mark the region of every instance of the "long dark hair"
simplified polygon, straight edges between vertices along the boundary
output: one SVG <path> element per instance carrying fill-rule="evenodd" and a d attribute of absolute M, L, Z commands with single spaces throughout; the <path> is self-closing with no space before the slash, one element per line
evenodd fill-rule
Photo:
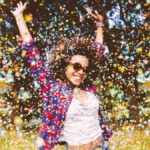
<path fill-rule="evenodd" d="M 55 61 L 53 63 L 51 68 L 51 72 L 55 78 L 55 79 L 66 80 L 65 69 L 73 55 L 82 55 L 88 58 L 89 62 L 89 72 L 87 77 L 82 84 L 82 86 L 85 85 L 89 85 L 98 77 L 99 73 L 99 65 L 98 58 L 97 53 L 98 55 L 97 49 L 94 45 L 94 42 L 91 40 L 83 38 L 73 38 L 73 39 L 65 41 L 60 41 L 56 49 Z"/>

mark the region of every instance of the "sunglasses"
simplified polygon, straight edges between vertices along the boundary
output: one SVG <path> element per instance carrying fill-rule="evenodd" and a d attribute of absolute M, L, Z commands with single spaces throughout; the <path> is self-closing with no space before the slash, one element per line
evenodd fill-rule
<path fill-rule="evenodd" d="M 83 72 L 88 73 L 89 71 L 89 67 L 81 67 L 83 66 L 79 63 L 73 63 L 69 62 L 69 64 L 73 66 L 73 69 L 77 72 L 81 70 L 82 68 Z"/>

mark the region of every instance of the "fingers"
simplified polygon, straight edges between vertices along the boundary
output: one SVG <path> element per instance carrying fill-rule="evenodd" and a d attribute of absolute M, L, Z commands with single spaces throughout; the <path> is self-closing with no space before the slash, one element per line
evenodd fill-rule
<path fill-rule="evenodd" d="M 17 8 L 26 8 L 26 7 L 28 3 L 28 1 L 27 1 L 23 4 L 21 0 L 18 4 L 17 2 Z"/>
<path fill-rule="evenodd" d="M 22 8 L 23 6 L 23 4 L 20 0 L 19 4 Z"/>
<path fill-rule="evenodd" d="M 94 18 L 97 19 L 97 16 L 94 14 L 90 12 L 89 14 Z"/>
<path fill-rule="evenodd" d="M 98 11 L 96 10 L 95 9 L 95 14 L 98 15 L 99 15 Z"/>
<path fill-rule="evenodd" d="M 22 3 L 21 0 L 18 4 L 17 2 L 17 8 L 15 9 L 18 9 L 22 7 Z"/>
<path fill-rule="evenodd" d="M 97 10 L 95 10 L 95 13 L 99 19 L 100 20 L 102 21 L 103 20 L 103 16 L 99 14 Z"/>
<path fill-rule="evenodd" d="M 27 5 L 28 5 L 28 1 L 26 1 L 23 6 L 24 8 L 25 10 Z"/>
<path fill-rule="evenodd" d="M 17 2 L 17 7 L 12 11 L 13 10 L 9 11 L 15 16 L 21 13 L 23 13 L 24 9 L 25 10 L 28 3 L 28 1 L 27 1 L 24 3 L 23 4 L 21 0 L 18 4 Z"/>
<path fill-rule="evenodd" d="M 29 2 L 27 0 L 24 4 L 25 8 Z"/>
<path fill-rule="evenodd" d="M 96 21 L 102 22 L 103 20 L 103 16 L 99 14 L 97 10 L 95 10 L 94 13 L 90 12 L 88 14 L 92 16 Z"/>
<path fill-rule="evenodd" d="M 95 10 L 95 12 L 96 16 L 102 19 L 103 17 L 103 16 L 99 14 L 97 10 Z"/>
<path fill-rule="evenodd" d="M 17 3 L 17 8 L 21 7 L 20 6 L 20 3 Z"/>

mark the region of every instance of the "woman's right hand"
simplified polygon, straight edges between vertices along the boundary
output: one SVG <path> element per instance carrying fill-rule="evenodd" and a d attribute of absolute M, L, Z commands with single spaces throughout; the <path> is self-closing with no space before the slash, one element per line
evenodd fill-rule
<path fill-rule="evenodd" d="M 20 16 L 18 15 L 23 14 L 24 10 L 25 10 L 28 3 L 29 2 L 25 2 L 24 4 L 20 1 L 21 2 L 17 3 L 17 6 L 15 10 L 10 12 L 14 15 L 14 17 Z"/>
<path fill-rule="evenodd" d="M 33 39 L 31 34 L 27 26 L 25 19 L 23 15 L 24 10 L 25 10 L 28 3 L 29 2 L 25 2 L 24 4 L 20 1 L 17 5 L 16 9 L 13 11 L 10 12 L 14 15 L 14 16 L 16 20 L 17 25 L 19 29 L 21 37 L 23 42 L 29 42 Z"/>

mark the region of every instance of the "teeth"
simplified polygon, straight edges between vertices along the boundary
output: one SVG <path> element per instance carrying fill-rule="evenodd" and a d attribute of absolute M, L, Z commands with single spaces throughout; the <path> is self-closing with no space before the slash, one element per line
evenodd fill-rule
<path fill-rule="evenodd" d="M 79 76 L 75 76 L 76 78 L 81 79 L 81 77 Z"/>

